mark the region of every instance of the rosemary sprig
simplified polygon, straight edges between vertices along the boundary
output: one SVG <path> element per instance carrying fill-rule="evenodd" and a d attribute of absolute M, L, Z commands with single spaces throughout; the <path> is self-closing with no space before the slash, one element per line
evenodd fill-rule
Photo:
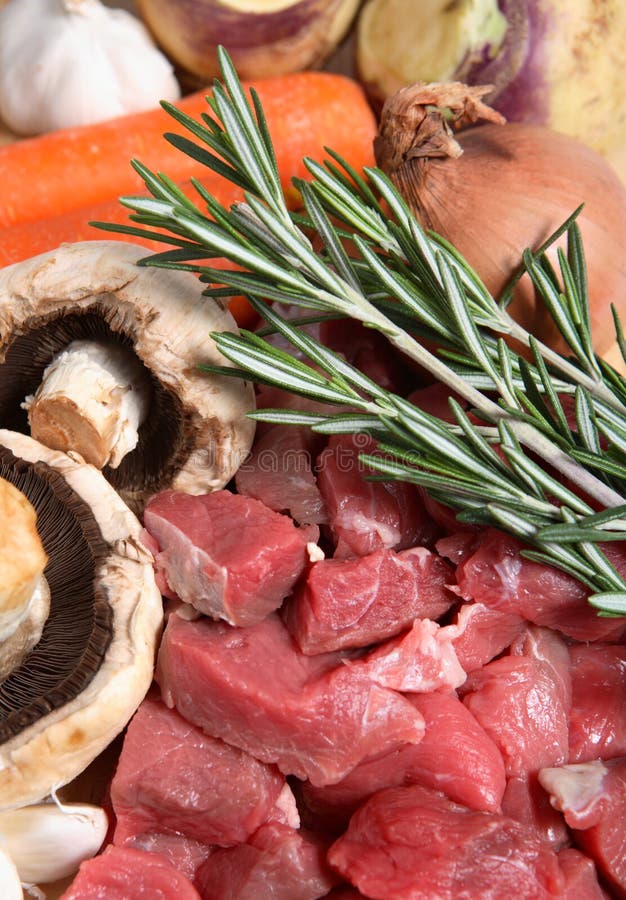
<path fill-rule="evenodd" d="M 322 433 L 366 431 L 377 439 L 381 453 L 363 458 L 380 477 L 419 483 L 438 500 L 457 509 L 461 521 L 492 524 L 519 536 L 530 548 L 527 554 L 569 572 L 590 587 L 590 601 L 603 615 L 626 614 L 626 583 L 597 545 L 605 540 L 626 539 L 626 383 L 611 367 L 596 358 L 591 341 L 583 248 L 574 214 L 559 231 L 568 235 L 567 253 L 558 252 L 558 275 L 545 256 L 550 243 L 524 255 L 523 263 L 571 350 L 571 359 L 559 355 L 526 332 L 508 315 L 506 302 L 497 303 L 461 255 L 441 237 L 423 230 L 389 180 L 375 168 L 356 173 L 334 153 L 324 165 L 307 159 L 311 180 L 295 182 L 302 196 L 305 214 L 290 213 L 284 200 L 270 138 L 257 96 L 246 99 L 228 53 L 220 51 L 223 82 L 217 82 L 202 122 L 194 121 L 172 106 L 163 104 L 196 140 L 166 135 L 172 143 L 245 189 L 246 202 L 226 209 L 197 184 L 199 205 L 192 204 L 164 177 L 135 162 L 152 198 L 122 197 L 137 224 L 114 229 L 158 239 L 178 247 L 147 258 L 143 264 L 195 271 L 207 285 L 206 297 L 243 292 L 272 328 L 287 338 L 298 355 L 279 350 L 257 333 L 212 335 L 231 366 L 212 370 L 272 384 L 337 405 L 337 414 L 312 414 L 287 410 L 261 410 L 251 414 L 257 419 L 307 425 Z M 383 333 L 392 345 L 425 368 L 467 403 L 480 423 L 474 424 L 458 402 L 451 401 L 453 424 L 432 416 L 379 386 L 277 311 L 276 303 L 302 307 L 304 323 L 311 314 L 350 317 Z M 237 263 L 241 271 L 225 271 L 206 264 L 218 255 Z M 509 338 L 528 348 L 531 361 L 522 359 L 510 348 Z M 432 353 L 414 336 L 419 332 L 441 349 Z M 316 252 L 309 237 L 314 230 L 324 249 Z M 356 254 L 347 254 L 341 238 L 352 240 Z M 621 327 L 615 315 L 618 345 L 625 351 Z M 572 409 L 569 420 L 563 404 L 569 395 Z"/>

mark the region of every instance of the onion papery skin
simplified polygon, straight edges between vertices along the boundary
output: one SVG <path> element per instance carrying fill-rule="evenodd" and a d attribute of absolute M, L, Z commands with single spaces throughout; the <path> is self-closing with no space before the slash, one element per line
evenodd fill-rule
<path fill-rule="evenodd" d="M 495 46 L 485 24 L 483 33 L 460 25 L 458 20 L 479 22 L 479 16 L 469 9 L 493 6 L 493 0 L 465 0 L 452 4 L 432 0 L 427 4 L 415 4 L 410 0 L 368 0 L 360 13 L 357 26 L 356 57 L 359 76 L 378 110 L 384 101 L 402 87 L 418 81 L 461 81 L 470 85 L 491 84 L 494 88 L 487 101 L 510 121 L 545 125 L 590 145 L 609 160 L 626 183 L 626 79 L 624 75 L 624 47 L 626 43 L 626 4 L 621 0 L 498 0 L 498 8 L 507 21 L 506 34 Z M 429 52 L 430 34 L 447 34 L 447 51 L 443 67 Z M 485 14 L 484 22 L 493 24 Z"/>
<path fill-rule="evenodd" d="M 217 58 L 217 47 L 222 44 L 230 54 L 240 78 L 249 80 L 287 74 L 321 64 L 333 51 L 347 32 L 357 12 L 359 0 L 258 0 L 227 0 L 137 0 L 139 14 L 164 52 L 183 72 L 182 78 L 190 84 L 205 84 L 221 74 Z"/>
<path fill-rule="evenodd" d="M 524 249 L 537 249 L 581 203 L 586 204 L 578 219 L 584 244 L 588 271 L 591 319 L 595 350 L 603 356 L 616 342 L 610 306 L 612 302 L 626 319 L 626 190 L 610 165 L 598 153 L 570 137 L 539 126 L 519 124 L 494 125 L 488 124 L 470 128 L 455 135 L 463 153 L 456 158 L 412 158 L 388 173 L 424 227 L 441 234 L 461 252 L 497 299 L 519 267 Z M 519 282 L 509 312 L 532 334 L 561 351 L 566 349 L 542 303 L 537 303 L 531 281 L 526 275 Z M 553 250 L 548 255 L 556 262 Z M 557 245 L 566 246 L 562 238 Z"/>

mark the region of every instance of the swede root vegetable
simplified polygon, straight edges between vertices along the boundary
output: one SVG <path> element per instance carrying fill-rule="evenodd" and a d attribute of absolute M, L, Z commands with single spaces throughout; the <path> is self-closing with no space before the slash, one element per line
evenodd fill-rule
<path fill-rule="evenodd" d="M 242 0 L 138 0 L 138 12 L 164 51 L 191 79 L 204 84 L 219 74 L 217 47 L 221 44 L 227 48 L 242 78 L 261 78 L 299 71 L 321 63 L 336 47 L 347 32 L 359 5 L 359 0 L 257 0 L 253 3 Z"/>
<path fill-rule="evenodd" d="M 487 99 L 491 106 L 505 115 L 508 121 L 547 125 L 583 141 L 608 158 L 626 181 L 626 120 L 623 114 L 626 103 L 626 80 L 623 75 L 623 49 L 626 38 L 626 5 L 620 0 L 481 0 L 462 0 L 453 4 L 443 0 L 423 0 L 418 5 L 408 0 L 368 0 L 359 16 L 356 43 L 357 69 L 373 101 L 378 105 L 402 87 L 418 81 L 460 81 L 470 85 L 490 84 L 494 87 Z"/>
<path fill-rule="evenodd" d="M 496 124 L 504 120 L 481 101 L 489 88 L 469 88 L 463 84 L 427 85 L 417 84 L 400 90 L 384 104 L 375 150 L 377 162 L 396 185 L 424 226 L 446 237 L 471 264 L 494 296 L 499 297 L 518 267 L 524 249 L 537 250 L 583 202 L 585 206 L 578 219 L 587 258 L 591 322 L 596 352 L 606 357 L 615 343 L 611 303 L 623 314 L 626 309 L 626 189 L 608 163 L 597 152 L 570 137 L 543 127 L 524 124 Z M 510 310 L 513 317 L 538 338 L 563 351 L 568 352 L 543 304 L 537 302 L 532 284 L 526 275 L 518 284 Z M 489 123 L 468 128 L 484 118 Z M 460 129 L 454 137 L 452 127 Z"/>

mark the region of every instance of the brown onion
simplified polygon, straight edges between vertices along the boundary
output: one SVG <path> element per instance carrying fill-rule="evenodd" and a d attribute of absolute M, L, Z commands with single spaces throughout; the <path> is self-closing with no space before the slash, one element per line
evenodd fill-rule
<path fill-rule="evenodd" d="M 537 249 L 582 203 L 586 204 L 578 219 L 586 255 L 592 328 L 596 352 L 604 356 L 616 344 L 610 305 L 626 313 L 626 189 L 610 165 L 595 151 L 575 139 L 542 126 L 508 123 L 481 102 L 490 87 L 470 88 L 458 83 L 424 85 L 419 83 L 398 91 L 384 103 L 375 149 L 377 165 L 389 175 L 423 225 L 447 238 L 467 259 L 497 299 L 519 266 L 524 249 Z M 510 311 L 514 318 L 536 337 L 563 351 L 564 345 L 542 304 L 538 302 L 528 275 L 518 283 Z M 475 124 L 481 119 L 488 119 L 488 124 Z"/>

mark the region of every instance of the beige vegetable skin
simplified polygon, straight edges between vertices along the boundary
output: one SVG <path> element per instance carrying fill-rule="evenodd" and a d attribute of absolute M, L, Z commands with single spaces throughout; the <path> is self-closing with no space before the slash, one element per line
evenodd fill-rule
<path fill-rule="evenodd" d="M 166 54 L 194 81 L 205 84 L 220 74 L 217 58 L 217 46 L 226 46 L 242 79 L 264 78 L 303 70 L 322 63 L 334 50 L 347 32 L 359 6 L 358 0 L 229 0 L 137 0 L 139 13 Z"/>
<path fill-rule="evenodd" d="M 211 331 L 237 331 L 233 317 L 219 302 L 203 299 L 201 285 L 193 274 L 138 266 L 137 261 L 147 255 L 144 248 L 117 241 L 91 241 L 66 245 L 0 271 L 0 418 L 10 429 L 27 433 L 54 449 L 75 452 L 99 468 L 128 504 L 138 512 L 149 495 L 167 488 L 200 494 L 225 486 L 250 450 L 255 424 L 244 415 L 255 406 L 252 384 L 201 371 L 202 364 L 226 364 L 209 336 Z"/>
<path fill-rule="evenodd" d="M 162 626 L 162 599 L 155 582 L 151 555 L 141 541 L 141 524 L 98 470 L 61 452 L 50 450 L 27 436 L 0 429 L 0 472 L 32 500 L 38 511 L 37 528 L 49 560 L 45 573 L 51 589 L 50 612 L 39 641 L 0 684 L 0 809 L 7 809 L 39 801 L 77 776 L 121 732 L 151 684 L 156 649 Z"/>

